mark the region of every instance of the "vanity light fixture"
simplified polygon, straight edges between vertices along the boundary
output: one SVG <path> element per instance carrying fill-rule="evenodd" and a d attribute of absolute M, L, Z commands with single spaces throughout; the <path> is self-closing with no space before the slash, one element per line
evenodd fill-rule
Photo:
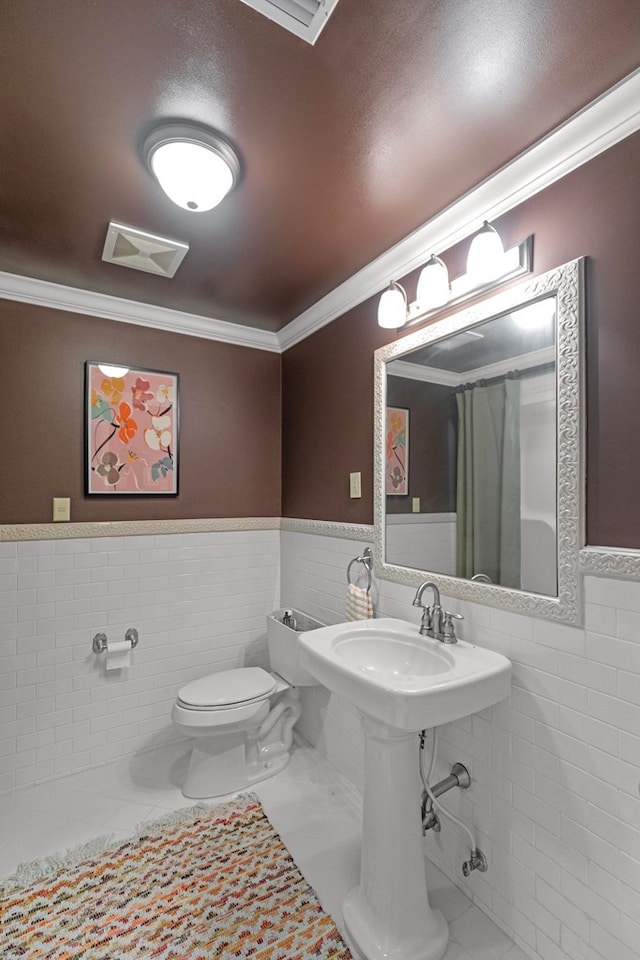
<path fill-rule="evenodd" d="M 444 306 L 451 306 L 470 298 L 474 294 L 487 291 L 501 283 L 532 271 L 533 235 L 505 251 L 498 233 L 486 220 L 481 228 L 472 239 L 467 265 L 467 272 L 449 282 L 447 267 L 440 257 L 432 254 L 422 269 L 417 282 L 416 300 L 410 303 L 402 286 L 393 280 L 381 296 L 378 307 L 378 323 L 381 327 L 397 329 L 407 323 L 415 323 Z"/>
<path fill-rule="evenodd" d="M 241 168 L 239 158 L 232 146 L 217 132 L 186 123 L 169 123 L 157 127 L 145 138 L 143 152 L 147 166 L 169 198 L 181 208 L 194 212 L 206 212 L 219 204 L 238 182 Z"/>

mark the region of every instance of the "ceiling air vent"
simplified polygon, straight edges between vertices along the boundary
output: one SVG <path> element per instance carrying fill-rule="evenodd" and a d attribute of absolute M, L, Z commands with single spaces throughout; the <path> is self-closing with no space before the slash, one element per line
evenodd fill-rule
<path fill-rule="evenodd" d="M 173 277 L 189 249 L 188 244 L 155 235 L 112 221 L 109 225 L 102 255 L 104 261 L 166 277 Z"/>
<path fill-rule="evenodd" d="M 246 4 L 292 33 L 311 44 L 315 43 L 327 21 L 337 4 L 339 0 L 241 0 Z"/>

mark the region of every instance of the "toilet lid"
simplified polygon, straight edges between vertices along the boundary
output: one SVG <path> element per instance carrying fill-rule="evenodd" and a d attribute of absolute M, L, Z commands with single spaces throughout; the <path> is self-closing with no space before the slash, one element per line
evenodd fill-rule
<path fill-rule="evenodd" d="M 246 667 L 221 672 L 203 677 L 186 685 L 179 690 L 178 700 L 188 706 L 201 708 L 223 706 L 254 700 L 267 695 L 273 691 L 276 686 L 276 680 L 260 667 Z"/>

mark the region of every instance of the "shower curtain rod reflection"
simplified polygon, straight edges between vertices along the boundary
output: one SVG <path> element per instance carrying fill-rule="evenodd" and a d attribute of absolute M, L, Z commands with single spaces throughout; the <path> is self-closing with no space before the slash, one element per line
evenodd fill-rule
<path fill-rule="evenodd" d="M 553 362 L 544 362 L 526 369 L 515 369 L 503 374 L 462 383 L 451 389 L 455 394 L 470 389 L 503 382 L 509 379 L 521 379 L 526 377 L 539 375 L 546 370 L 550 371 L 555 369 L 555 363 Z"/>

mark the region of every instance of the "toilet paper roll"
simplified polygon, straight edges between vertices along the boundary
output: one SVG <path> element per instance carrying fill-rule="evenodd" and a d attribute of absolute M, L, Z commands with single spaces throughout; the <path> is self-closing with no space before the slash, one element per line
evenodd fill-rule
<path fill-rule="evenodd" d="M 106 667 L 107 671 L 122 669 L 131 665 L 131 645 L 129 641 L 124 640 L 122 641 L 107 641 L 107 652 Z"/>

